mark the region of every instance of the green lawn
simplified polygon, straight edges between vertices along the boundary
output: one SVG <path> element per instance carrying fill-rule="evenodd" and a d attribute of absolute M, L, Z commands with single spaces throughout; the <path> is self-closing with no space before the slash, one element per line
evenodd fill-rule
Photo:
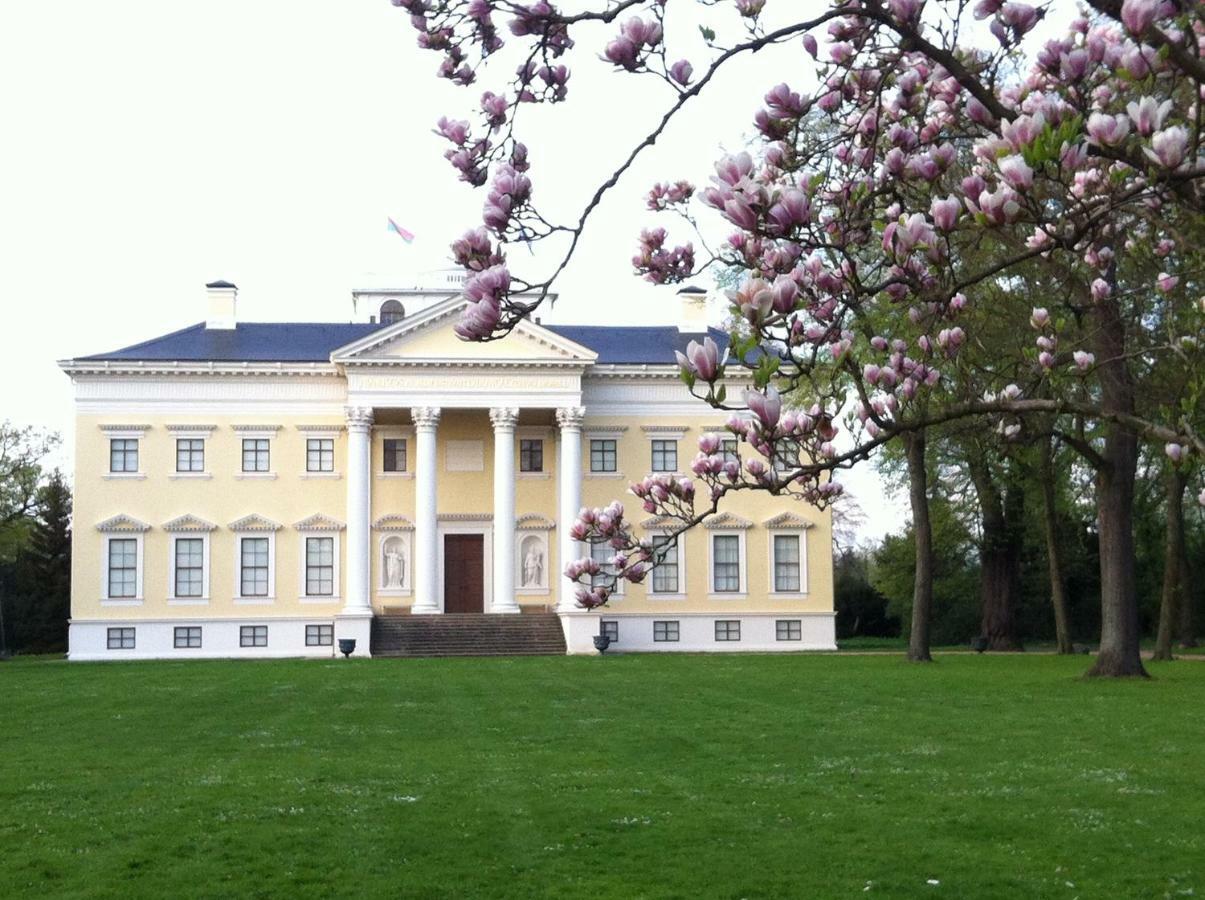
<path fill-rule="evenodd" d="M 593 658 L 69 664 L 40 660 L 0 663 L 0 897 L 852 897 L 1172 897 L 1205 894 L 1205 661 L 1151 664 L 1151 682 L 1082 681 L 1085 658 L 948 656 L 927 667 L 886 656 L 640 656 Z"/>

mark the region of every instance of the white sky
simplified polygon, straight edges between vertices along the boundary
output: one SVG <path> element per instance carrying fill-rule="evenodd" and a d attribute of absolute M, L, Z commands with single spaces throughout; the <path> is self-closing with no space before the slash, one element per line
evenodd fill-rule
<path fill-rule="evenodd" d="M 431 128 L 441 114 L 467 119 L 482 90 L 502 87 L 514 64 L 502 64 L 467 91 L 433 77 L 439 57 L 417 50 L 407 16 L 384 0 L 214 0 L 190 4 L 145 0 L 62 0 L 0 4 L 0 123 L 0 283 L 2 290 L 0 380 L 6 387 L 0 418 L 58 429 L 71 441 L 71 386 L 54 361 L 123 346 L 202 320 L 205 282 L 222 277 L 240 285 L 239 318 L 248 321 L 347 321 L 352 286 L 403 280 L 407 274 L 446 265 L 448 243 L 479 220 L 483 195 L 458 182 Z M 703 103 L 690 109 L 604 203 L 558 288 L 561 299 L 544 321 L 608 324 L 673 321 L 677 309 L 674 289 L 649 286 L 631 274 L 630 261 L 640 226 L 659 223 L 642 205 L 653 181 L 684 177 L 701 183 L 724 148 L 740 148 L 764 91 L 785 78 L 797 89 L 808 88 L 808 66 L 795 45 L 734 64 Z M 582 32 L 566 108 L 524 110 L 536 199 L 555 214 L 575 211 L 669 102 L 669 90 L 650 79 L 613 75 L 595 56 L 599 41 Z M 869 467 L 847 479 L 868 517 L 863 534 L 877 536 L 902 526 L 903 505 L 885 497 Z M 722 25 L 721 13 L 679 3 L 671 32 L 694 44 L 696 69 L 705 60 L 694 26 L 702 19 Z M 512 252 L 512 269 L 538 275 L 544 257 Z M 418 236 L 411 246 L 384 230 L 388 214 Z"/>

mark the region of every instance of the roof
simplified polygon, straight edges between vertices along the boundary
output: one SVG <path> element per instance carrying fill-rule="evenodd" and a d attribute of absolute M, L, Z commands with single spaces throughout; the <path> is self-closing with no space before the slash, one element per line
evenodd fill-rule
<path fill-rule="evenodd" d="M 230 282 L 223 280 L 220 280 L 212 282 L 206 284 L 206 288 L 215 289 L 221 288 L 232 289 L 237 289 L 237 286 Z"/>
<path fill-rule="evenodd" d="M 207 329 L 202 322 L 178 331 L 111 352 L 77 358 L 82 362 L 123 361 L 174 362 L 327 362 L 334 351 L 387 325 L 364 323 L 238 323 L 234 330 Z M 689 342 L 702 340 L 704 333 L 682 334 L 675 326 L 646 326 L 624 327 L 557 325 L 541 325 L 553 333 L 597 352 L 599 364 L 674 364 L 674 350 L 684 350 Z M 708 332 L 722 349 L 727 343 L 727 334 L 711 328 Z"/>

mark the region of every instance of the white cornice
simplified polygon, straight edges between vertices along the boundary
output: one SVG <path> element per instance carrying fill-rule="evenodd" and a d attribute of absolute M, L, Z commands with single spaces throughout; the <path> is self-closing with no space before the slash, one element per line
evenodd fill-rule
<path fill-rule="evenodd" d="M 116 376 L 120 375 L 225 376 L 251 375 L 256 376 L 340 376 L 339 370 L 328 362 L 289 363 L 237 362 L 175 362 L 62 360 L 57 364 L 69 375 L 95 375 Z"/>

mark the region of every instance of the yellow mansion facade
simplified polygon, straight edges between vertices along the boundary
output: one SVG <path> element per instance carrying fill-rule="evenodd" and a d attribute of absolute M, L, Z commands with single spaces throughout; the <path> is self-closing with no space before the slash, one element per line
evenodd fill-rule
<path fill-rule="evenodd" d="M 234 285 L 210 284 L 206 322 L 123 350 L 63 362 L 76 396 L 75 496 L 70 659 L 334 655 L 341 637 L 356 639 L 355 655 L 370 653 L 373 617 L 556 613 L 569 652 L 593 652 L 593 635 L 609 634 L 617 651 L 815 650 L 835 648 L 830 515 L 796 500 L 742 492 L 702 526 L 679 537 L 675 552 L 642 585 L 629 585 L 602 611 L 576 609 L 573 584 L 561 575 L 567 561 L 590 551 L 567 536 L 578 509 L 620 499 L 647 533 L 655 536 L 665 523 L 642 516 L 627 484 L 653 472 L 688 472 L 700 434 L 723 429 L 723 417 L 688 396 L 677 375 L 673 352 L 708 332 L 698 295 L 684 291 L 681 322 L 663 327 L 552 326 L 527 321 L 504 340 L 483 344 L 461 342 L 452 331 L 463 302 L 455 287 L 354 292 L 357 323 L 238 323 Z"/>

